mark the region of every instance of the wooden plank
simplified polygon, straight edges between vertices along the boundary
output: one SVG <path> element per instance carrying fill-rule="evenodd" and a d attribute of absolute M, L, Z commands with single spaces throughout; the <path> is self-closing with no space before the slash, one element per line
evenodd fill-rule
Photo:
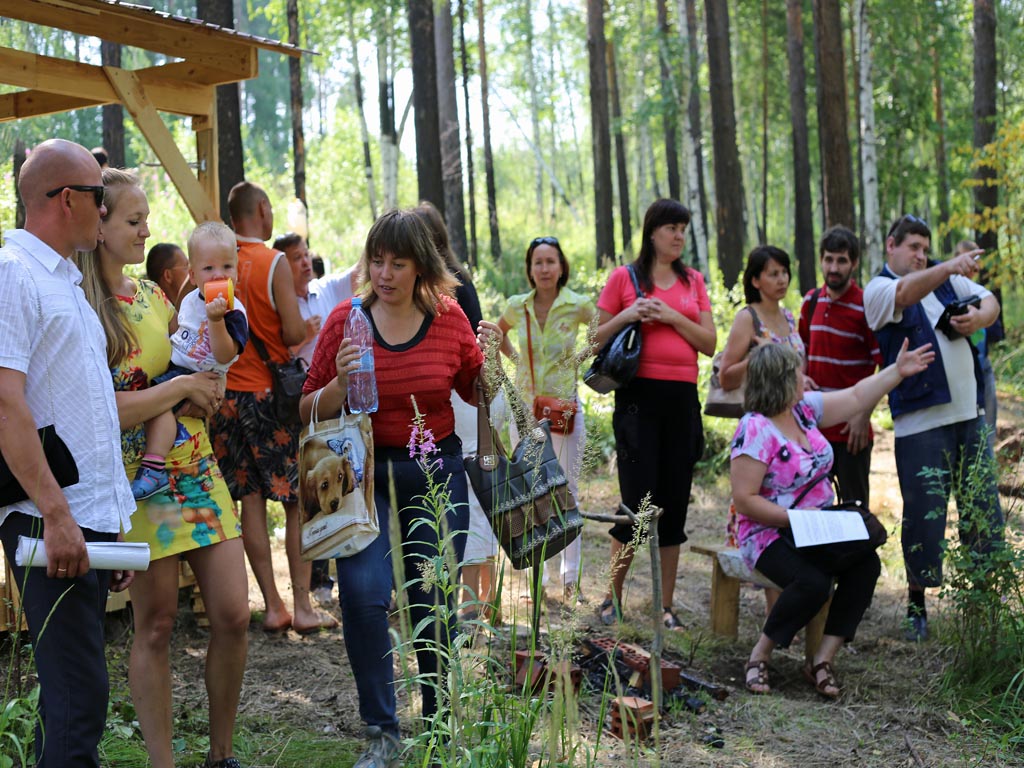
<path fill-rule="evenodd" d="M 34 54 L 7 48 L 0 48 L 0 82 L 19 87 L 91 101 L 96 104 L 117 103 L 119 98 L 102 67 Z M 158 110 L 187 115 L 208 115 L 210 107 L 210 85 L 195 82 L 201 70 L 208 77 L 210 70 L 202 70 L 194 66 L 177 63 L 143 69 L 133 73 L 143 85 L 150 102 Z M 222 81 L 229 76 L 222 75 L 218 79 Z"/>
<path fill-rule="evenodd" d="M 17 19 L 47 27 L 51 27 L 164 54 L 235 74 L 240 79 L 249 79 L 256 76 L 256 42 L 237 38 L 227 33 L 197 24 L 191 25 L 164 19 L 157 15 L 113 6 L 90 5 L 86 3 L 55 3 L 50 0 L 0 0 L 0 16 Z M 292 55 L 302 54 L 281 47 L 280 52 Z"/>
<path fill-rule="evenodd" d="M 738 637 L 738 621 L 740 584 L 739 580 L 729 576 L 725 573 L 716 555 L 712 560 L 713 566 L 711 596 L 711 629 L 716 634 L 733 638 Z"/>
<path fill-rule="evenodd" d="M 104 102 L 32 90 L 0 94 L 0 122 L 4 122 L 19 119 L 65 112 L 93 106 L 99 106 Z"/>
<path fill-rule="evenodd" d="M 132 72 L 112 67 L 104 67 L 107 75 L 125 107 L 133 117 L 171 179 L 196 222 L 219 219 L 216 207 L 208 196 L 179 150 L 170 132 L 147 97 L 145 89 L 137 77 Z"/>
<path fill-rule="evenodd" d="M 220 201 L 219 180 L 219 165 L 217 111 L 213 95 L 211 93 L 211 108 L 207 117 L 197 117 L 192 119 L 192 127 L 196 134 L 196 140 L 198 167 L 197 172 L 198 180 L 215 206 L 219 206 Z"/>

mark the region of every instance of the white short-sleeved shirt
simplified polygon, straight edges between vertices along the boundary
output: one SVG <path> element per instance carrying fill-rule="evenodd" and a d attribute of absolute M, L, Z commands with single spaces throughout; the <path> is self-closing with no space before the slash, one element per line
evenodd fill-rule
<path fill-rule="evenodd" d="M 308 286 L 308 293 L 306 297 L 298 297 L 299 308 L 303 321 L 318 314 L 324 322 L 336 305 L 352 297 L 351 276 L 356 266 L 353 266 L 338 275 L 326 275 L 322 278 L 312 280 Z M 314 338 L 300 347 L 296 356 L 304 359 L 307 363 L 311 362 L 318 336 Z"/>
<path fill-rule="evenodd" d="M 205 300 L 200 294 L 197 288 L 185 296 L 178 311 L 178 328 L 170 337 L 172 350 L 171 361 L 174 365 L 194 371 L 211 371 L 225 374 L 238 357 L 237 353 L 228 363 L 218 363 L 210 345 Z M 235 297 L 233 308 L 245 316 L 245 310 L 240 300 Z"/>
<path fill-rule="evenodd" d="M 977 386 L 974 374 L 973 354 L 966 339 L 951 340 L 941 331 L 936 330 L 935 335 L 952 397 L 951 402 L 905 413 L 894 418 L 895 437 L 904 437 L 978 417 Z M 864 290 L 864 306 L 866 319 L 873 330 L 877 331 L 888 324 L 902 320 L 902 312 L 896 310 L 895 300 L 898 280 L 876 275 Z M 961 275 L 954 275 L 949 279 L 958 297 L 965 298 L 974 295 L 983 298 L 992 294 L 987 289 Z M 920 303 L 933 329 L 944 311 L 944 305 L 933 293 L 929 293 Z"/>
<path fill-rule="evenodd" d="M 102 326 L 79 285 L 82 277 L 76 266 L 26 230 L 6 231 L 4 248 L 0 248 L 0 366 L 26 374 L 25 398 L 38 428 L 52 424 L 73 455 L 79 471 L 79 482 L 63 489 L 72 516 L 80 527 L 109 534 L 129 530 L 135 505 L 122 461 L 120 428 L 111 374 L 106 359 L 106 340 Z M 42 516 L 32 501 L 26 501 L 0 508 L 0 525 L 13 510 L 38 517 Z"/>

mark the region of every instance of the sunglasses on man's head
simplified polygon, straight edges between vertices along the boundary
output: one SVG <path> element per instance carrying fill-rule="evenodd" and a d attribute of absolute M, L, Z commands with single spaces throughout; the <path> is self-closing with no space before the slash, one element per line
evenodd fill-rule
<path fill-rule="evenodd" d="M 903 214 L 892 226 L 887 235 L 887 237 L 892 237 L 904 224 L 913 224 L 920 225 L 926 228 L 930 229 L 926 221 L 923 219 L 911 214 Z"/>
<path fill-rule="evenodd" d="M 544 236 L 542 237 L 538 237 L 532 240 L 530 244 L 531 249 L 543 244 L 557 247 L 559 246 L 559 242 L 557 238 L 550 236 Z"/>
<path fill-rule="evenodd" d="M 57 196 L 65 189 L 81 192 L 92 192 L 97 209 L 103 205 L 105 189 L 103 185 L 64 185 L 44 193 L 47 198 L 52 198 Z"/>

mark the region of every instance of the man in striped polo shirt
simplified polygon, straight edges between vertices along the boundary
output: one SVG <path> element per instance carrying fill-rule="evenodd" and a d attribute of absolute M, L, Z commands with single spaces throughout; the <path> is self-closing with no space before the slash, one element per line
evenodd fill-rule
<path fill-rule="evenodd" d="M 824 285 L 811 291 L 804 297 L 799 324 L 799 332 L 807 351 L 807 374 L 823 390 L 836 390 L 851 386 L 874 372 L 881 359 L 878 345 L 865 317 L 862 289 L 852 280 L 859 262 L 859 241 L 851 231 L 841 226 L 834 226 L 824 234 L 819 249 Z M 873 437 L 870 422 L 870 412 L 865 412 L 848 422 L 822 430 L 834 449 L 833 477 L 837 480 L 840 498 L 845 501 L 858 499 L 869 505 L 869 476 Z"/>

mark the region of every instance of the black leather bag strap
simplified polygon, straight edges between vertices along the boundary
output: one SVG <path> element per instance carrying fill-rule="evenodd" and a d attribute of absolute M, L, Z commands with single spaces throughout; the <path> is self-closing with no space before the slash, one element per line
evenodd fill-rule
<path fill-rule="evenodd" d="M 255 334 L 250 326 L 250 332 L 249 337 L 262 360 L 266 363 L 272 362 L 265 346 L 256 334 Z"/>
<path fill-rule="evenodd" d="M 792 503 L 792 508 L 798 508 L 799 504 L 814 487 L 822 480 L 829 477 L 829 471 L 821 474 L 808 484 Z"/>
<path fill-rule="evenodd" d="M 626 267 L 636 292 L 637 298 L 643 298 L 645 295 L 639 283 L 638 277 L 636 273 L 635 266 L 629 263 Z"/>

